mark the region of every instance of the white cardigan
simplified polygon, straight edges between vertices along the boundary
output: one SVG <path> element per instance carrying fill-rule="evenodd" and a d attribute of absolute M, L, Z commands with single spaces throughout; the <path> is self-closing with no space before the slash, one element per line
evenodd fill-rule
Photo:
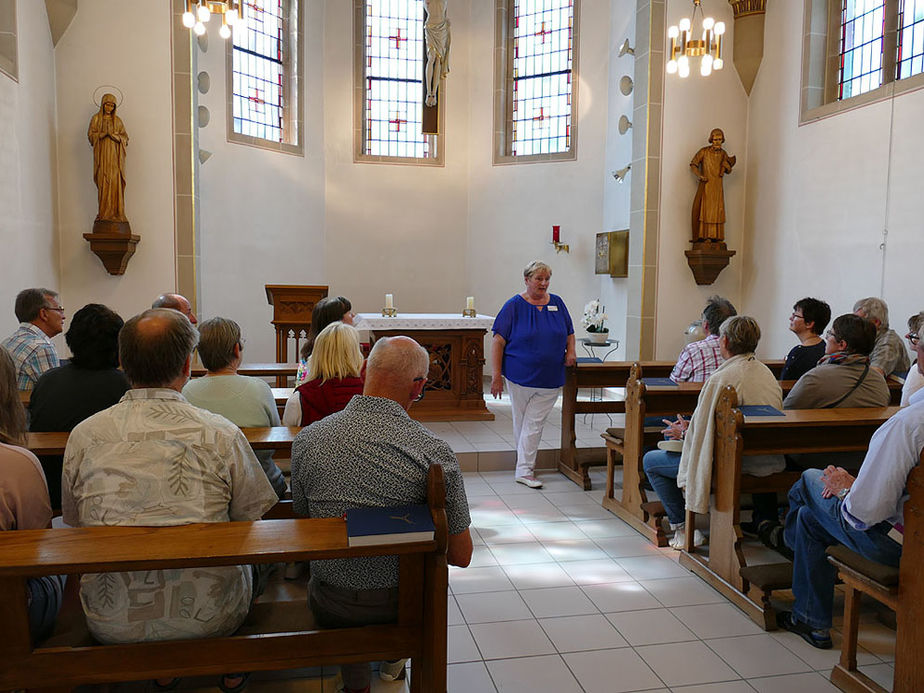
<path fill-rule="evenodd" d="M 769 405 L 782 410 L 782 393 L 780 385 L 767 366 L 757 360 L 752 352 L 733 356 L 721 364 L 717 370 L 705 381 L 684 439 L 677 480 L 678 487 L 685 488 L 686 509 L 701 514 L 709 511 L 713 460 L 715 408 L 724 386 L 732 385 L 737 392 L 739 405 Z M 743 472 L 756 476 L 765 476 L 781 471 L 786 467 L 782 455 L 747 456 L 743 461 Z"/>

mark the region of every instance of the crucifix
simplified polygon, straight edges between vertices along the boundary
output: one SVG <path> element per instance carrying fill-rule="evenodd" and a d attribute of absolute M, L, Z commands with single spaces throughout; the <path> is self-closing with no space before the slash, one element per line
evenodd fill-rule
<path fill-rule="evenodd" d="M 423 27 L 424 31 L 425 71 L 423 90 L 424 101 L 422 116 L 422 133 L 427 134 L 438 134 L 440 95 L 439 91 L 442 80 L 449 74 L 449 54 L 451 42 L 450 22 L 447 13 L 447 0 L 423 0 L 426 16 Z"/>

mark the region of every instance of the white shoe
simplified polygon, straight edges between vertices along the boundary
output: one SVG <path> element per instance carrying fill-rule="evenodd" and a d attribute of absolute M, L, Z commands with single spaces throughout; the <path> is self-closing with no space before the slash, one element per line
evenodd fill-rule
<path fill-rule="evenodd" d="M 534 489 L 542 488 L 543 485 L 542 482 L 532 475 L 525 476 L 521 476 L 515 477 L 515 481 L 528 487 Z"/>
<path fill-rule="evenodd" d="M 380 665 L 379 676 L 384 681 L 393 681 L 406 678 L 405 668 L 408 658 L 397 660 L 393 662 L 383 661 Z"/>
<path fill-rule="evenodd" d="M 669 546 L 675 550 L 683 550 L 686 542 L 685 532 L 685 528 L 681 527 L 676 530 L 673 536 L 669 541 Z M 693 540 L 693 546 L 696 547 L 702 546 L 706 544 L 706 538 L 699 529 L 694 529 Z"/>

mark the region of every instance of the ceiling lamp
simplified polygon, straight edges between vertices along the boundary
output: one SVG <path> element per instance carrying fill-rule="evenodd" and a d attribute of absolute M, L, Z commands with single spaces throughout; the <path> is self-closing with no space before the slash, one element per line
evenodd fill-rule
<path fill-rule="evenodd" d="M 725 22 L 717 22 L 711 17 L 704 16 L 700 0 L 693 0 L 693 12 L 690 18 L 683 18 L 678 25 L 671 26 L 668 30 L 668 37 L 670 41 L 670 56 L 665 69 L 668 74 L 678 74 L 682 79 L 690 75 L 690 58 L 700 57 L 700 75 L 709 76 L 713 70 L 721 70 L 724 64 L 722 53 L 723 36 L 725 32 Z M 699 40 L 690 38 L 692 27 L 696 17 L 698 11 L 702 24 L 702 36 Z"/>
<path fill-rule="evenodd" d="M 231 36 L 232 27 L 238 22 L 243 20 L 243 12 L 244 0 L 186 0 L 186 10 L 183 14 L 182 19 L 183 25 L 192 30 L 195 34 L 201 36 L 206 32 L 206 25 L 213 14 L 221 15 L 222 25 L 219 31 L 220 36 L 226 39 Z"/>

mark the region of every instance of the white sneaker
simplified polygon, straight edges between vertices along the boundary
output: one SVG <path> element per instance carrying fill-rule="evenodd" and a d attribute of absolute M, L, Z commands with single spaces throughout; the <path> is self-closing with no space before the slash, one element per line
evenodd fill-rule
<path fill-rule="evenodd" d="M 681 527 L 676 530 L 673 536 L 669 541 L 669 546 L 675 550 L 683 550 L 686 541 L 685 534 L 685 528 Z M 699 529 L 694 529 L 693 540 L 693 546 L 696 547 L 702 546 L 706 544 L 706 538 Z"/>
<path fill-rule="evenodd" d="M 383 661 L 380 665 L 379 676 L 384 681 L 393 681 L 406 678 L 405 668 L 408 658 L 397 660 L 393 662 Z"/>
<path fill-rule="evenodd" d="M 516 482 L 527 486 L 527 487 L 535 489 L 542 488 L 543 485 L 542 482 L 532 475 L 523 476 L 515 477 Z"/>

